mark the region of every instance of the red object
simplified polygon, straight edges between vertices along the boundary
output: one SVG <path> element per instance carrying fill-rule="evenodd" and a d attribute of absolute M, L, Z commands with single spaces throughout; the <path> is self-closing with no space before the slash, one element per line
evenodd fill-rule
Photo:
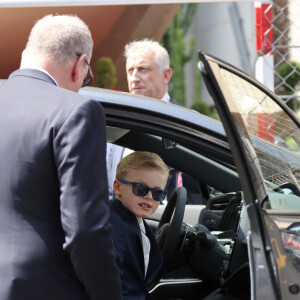
<path fill-rule="evenodd" d="M 273 42 L 272 16 L 272 5 L 270 4 L 259 4 L 261 5 L 255 8 L 256 12 L 256 49 L 257 53 L 260 52 L 260 53 L 265 55 L 269 53 L 273 54 L 272 50 Z"/>
<path fill-rule="evenodd" d="M 182 177 L 181 172 L 178 172 L 177 177 L 177 187 L 182 187 L 183 186 L 182 181 Z"/>
<path fill-rule="evenodd" d="M 263 139 L 273 143 L 274 141 L 275 130 L 274 123 L 274 119 L 272 115 L 271 114 L 263 113 L 258 113 L 257 116 L 257 136 Z"/>

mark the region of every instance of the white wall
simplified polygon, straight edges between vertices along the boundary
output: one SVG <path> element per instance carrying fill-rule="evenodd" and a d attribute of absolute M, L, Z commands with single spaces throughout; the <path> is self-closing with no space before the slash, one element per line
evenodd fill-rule
<path fill-rule="evenodd" d="M 289 3 L 289 16 L 291 24 L 290 29 L 289 36 L 291 40 L 290 43 L 291 46 L 290 51 L 290 60 L 292 61 L 294 60 L 300 62 L 300 10 L 300 1 L 298 0 L 290 0 Z"/>
<path fill-rule="evenodd" d="M 254 72 L 255 52 L 255 14 L 253 2 L 219 2 L 215 3 L 199 3 L 197 11 L 194 18 L 194 21 L 187 35 L 196 37 L 196 49 L 200 50 L 224 60 L 241 69 L 247 73 L 253 76 Z M 193 103 L 194 88 L 194 84 L 196 68 L 195 68 L 197 61 L 195 56 L 193 60 L 186 64 L 186 78 L 187 94 L 186 105 L 189 106 Z M 206 90 L 203 83 L 202 88 L 201 99 L 211 105 L 213 102 Z M 235 19 L 237 10 L 239 18 Z M 240 33 L 242 33 L 242 40 L 241 38 Z"/>

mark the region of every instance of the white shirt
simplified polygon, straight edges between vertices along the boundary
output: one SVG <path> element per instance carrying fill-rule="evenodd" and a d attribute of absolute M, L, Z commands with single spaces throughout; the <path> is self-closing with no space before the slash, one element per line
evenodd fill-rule
<path fill-rule="evenodd" d="M 141 230 L 142 240 L 144 256 L 145 273 L 145 277 L 146 277 L 148 265 L 149 263 L 149 259 L 150 251 L 151 247 L 149 239 L 146 235 L 145 229 L 143 221 L 139 224 Z"/>
<path fill-rule="evenodd" d="M 170 102 L 170 97 L 168 93 L 167 91 L 161 99 L 161 101 L 168 102 Z"/>

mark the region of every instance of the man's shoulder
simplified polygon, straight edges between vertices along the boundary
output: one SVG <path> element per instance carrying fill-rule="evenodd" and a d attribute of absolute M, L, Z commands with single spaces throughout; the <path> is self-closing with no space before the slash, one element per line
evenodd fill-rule
<path fill-rule="evenodd" d="M 169 102 L 170 101 L 172 103 L 182 107 L 187 107 L 183 105 L 174 100 L 175 99 L 170 98 Z"/>
<path fill-rule="evenodd" d="M 72 114 L 73 113 L 77 114 L 78 113 L 90 116 L 91 119 L 94 115 L 97 118 L 100 112 L 103 116 L 104 114 L 103 109 L 101 103 L 97 100 L 90 98 L 73 91 L 63 88 L 52 85 L 49 85 L 48 89 L 44 92 L 51 94 L 49 96 L 50 98 L 48 102 L 52 103 L 54 107 L 59 107 L 63 110 L 67 111 Z"/>

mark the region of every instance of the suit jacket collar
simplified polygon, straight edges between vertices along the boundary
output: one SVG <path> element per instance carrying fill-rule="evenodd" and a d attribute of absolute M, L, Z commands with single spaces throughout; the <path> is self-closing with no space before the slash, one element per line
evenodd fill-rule
<path fill-rule="evenodd" d="M 183 107 L 187 107 L 175 101 L 174 99 L 170 98 L 170 101 L 168 102 L 170 102 L 177 105 Z"/>
<path fill-rule="evenodd" d="M 45 72 L 42 71 L 37 69 L 19 69 L 15 71 L 8 77 L 11 78 L 19 76 L 30 77 L 32 78 L 48 82 L 52 84 L 57 85 L 57 84 L 54 79 Z"/>
<path fill-rule="evenodd" d="M 151 246 L 149 263 L 146 276 L 146 281 L 147 285 L 151 283 L 155 278 L 162 264 L 162 258 L 159 247 L 156 241 L 155 237 L 147 223 L 143 220 L 146 232 L 146 234 L 149 239 Z M 116 211 L 122 218 L 136 233 L 139 237 L 141 245 L 141 251 L 143 251 L 142 244 L 142 239 L 140 227 L 136 218 L 136 216 L 125 207 L 123 205 L 121 201 L 115 198 L 110 205 L 111 209 Z M 143 273 L 144 275 L 144 268 Z"/>
<path fill-rule="evenodd" d="M 115 199 L 111 202 L 110 207 L 111 209 L 116 211 L 122 218 L 125 222 L 131 226 L 137 234 L 138 235 L 141 242 L 142 244 L 142 240 L 140 228 L 137 220 L 136 216 L 124 206 L 120 200 L 116 199 Z"/>

